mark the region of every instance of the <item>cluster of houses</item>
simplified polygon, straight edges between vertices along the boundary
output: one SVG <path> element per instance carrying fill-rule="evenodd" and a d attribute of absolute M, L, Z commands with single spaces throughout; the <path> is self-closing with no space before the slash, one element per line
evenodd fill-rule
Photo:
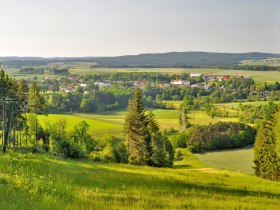
<path fill-rule="evenodd" d="M 203 89 L 208 90 L 209 86 L 208 86 L 207 82 L 212 81 L 228 81 L 232 79 L 230 75 L 212 75 L 194 74 L 190 74 L 190 79 L 198 77 L 200 77 L 206 82 L 204 83 L 198 83 L 190 84 L 192 83 L 188 80 L 181 80 L 183 79 L 177 80 L 171 80 L 170 84 L 172 85 L 187 86 L 198 88 L 205 88 Z"/>
<path fill-rule="evenodd" d="M 199 88 L 203 89 L 208 90 L 209 88 L 208 82 L 217 81 L 228 81 L 232 79 L 233 78 L 229 75 L 214 75 L 194 74 L 190 74 L 188 80 L 179 79 L 177 80 L 172 80 L 168 83 L 155 84 L 159 87 L 180 86 L 188 86 L 194 88 Z M 70 92 L 74 92 L 80 87 L 84 88 L 85 90 L 88 89 L 86 84 L 81 80 L 77 81 L 74 84 L 76 85 L 73 85 L 73 81 L 76 79 L 72 77 L 67 77 L 68 81 L 70 80 L 72 84 L 68 84 L 66 87 L 61 85 L 60 84 L 59 91 L 61 92 L 65 92 L 69 93 Z M 149 84 L 149 82 L 145 81 L 131 81 L 127 83 L 133 84 L 133 86 L 140 88 L 144 88 L 145 86 Z M 100 88 L 109 87 L 113 84 L 109 81 L 104 81 L 106 82 L 95 82 L 94 85 L 95 86 Z M 196 78 L 200 78 L 200 82 L 193 82 Z"/>

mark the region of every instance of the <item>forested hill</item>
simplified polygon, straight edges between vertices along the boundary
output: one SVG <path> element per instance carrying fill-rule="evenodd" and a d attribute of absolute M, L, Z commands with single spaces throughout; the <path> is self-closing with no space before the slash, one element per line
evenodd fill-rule
<path fill-rule="evenodd" d="M 51 58 L 29 57 L 0 57 L 0 62 L 5 65 L 15 67 L 37 65 L 45 65 L 51 62 L 96 62 L 98 66 L 109 67 L 229 67 L 239 64 L 242 60 L 259 60 L 269 58 L 280 58 L 280 54 L 260 53 L 256 52 L 248 53 L 221 53 L 199 52 L 171 52 L 167 53 L 145 54 L 136 55 L 132 55 L 112 57 L 69 57 L 67 58 L 63 57 Z"/>

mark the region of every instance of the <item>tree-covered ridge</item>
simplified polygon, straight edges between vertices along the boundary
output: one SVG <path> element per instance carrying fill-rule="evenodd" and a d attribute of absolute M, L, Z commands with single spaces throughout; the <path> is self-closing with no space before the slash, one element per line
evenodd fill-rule
<path fill-rule="evenodd" d="M 247 60 L 260 60 L 268 58 L 279 58 L 280 56 L 279 54 L 262 53 L 253 52 L 249 53 L 223 53 L 201 52 L 170 52 L 166 53 L 144 54 L 137 55 L 133 55 L 113 57 L 92 57 L 70 58 L 59 58 L 21 57 L 1 57 L 0 60 L 3 64 L 11 67 L 34 66 L 39 66 L 46 65 L 53 62 L 96 62 L 97 66 L 108 67 L 176 67 L 182 67 L 197 68 L 201 67 L 206 68 L 206 67 L 211 68 L 242 68 L 242 65 L 236 65 L 242 62 L 240 61 Z M 275 70 L 274 67 L 264 66 L 263 67 L 247 65 L 243 68 L 253 70 Z"/>

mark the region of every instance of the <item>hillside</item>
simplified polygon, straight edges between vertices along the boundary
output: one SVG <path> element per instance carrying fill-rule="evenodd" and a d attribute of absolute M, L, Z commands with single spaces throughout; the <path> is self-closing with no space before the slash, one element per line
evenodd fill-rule
<path fill-rule="evenodd" d="M 136 55 L 132 55 L 112 57 L 71 57 L 67 58 L 63 57 L 48 58 L 36 57 L 0 57 L 0 62 L 9 67 L 14 67 L 18 68 L 24 66 L 39 66 L 46 65 L 53 62 L 93 62 L 97 63 L 97 66 L 106 67 L 214 67 L 219 66 L 226 67 L 229 65 L 233 65 L 242 63 L 242 61 L 256 61 L 265 59 L 270 58 L 280 58 L 280 54 L 260 53 L 256 52 L 246 53 L 222 53 L 200 52 L 170 52 L 166 53 L 144 54 Z"/>
<path fill-rule="evenodd" d="M 0 156 L 0 209 L 108 209 L 108 205 L 112 209 L 263 209 L 277 209 L 279 205 L 280 193 L 280 183 L 264 180 L 251 175 L 245 175 L 235 171 L 220 170 L 211 168 L 204 165 L 194 156 L 187 152 L 183 160 L 176 162 L 173 169 L 165 169 L 118 164 L 95 163 L 88 161 L 78 161 L 62 159 L 43 154 L 39 155 L 11 153 Z"/>

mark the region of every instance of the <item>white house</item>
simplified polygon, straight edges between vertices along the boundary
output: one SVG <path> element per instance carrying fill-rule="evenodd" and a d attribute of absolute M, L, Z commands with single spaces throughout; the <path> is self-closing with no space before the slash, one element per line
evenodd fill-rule
<path fill-rule="evenodd" d="M 175 85 L 190 85 L 190 81 L 186 80 L 180 80 L 182 79 L 178 80 L 171 80 L 170 84 Z"/>
<path fill-rule="evenodd" d="M 203 75 L 201 74 L 190 74 L 191 79 L 192 78 L 195 77 L 199 77 Z"/>
<path fill-rule="evenodd" d="M 99 82 L 95 82 L 94 85 L 100 87 L 107 87 L 111 86 L 111 83 Z"/>

